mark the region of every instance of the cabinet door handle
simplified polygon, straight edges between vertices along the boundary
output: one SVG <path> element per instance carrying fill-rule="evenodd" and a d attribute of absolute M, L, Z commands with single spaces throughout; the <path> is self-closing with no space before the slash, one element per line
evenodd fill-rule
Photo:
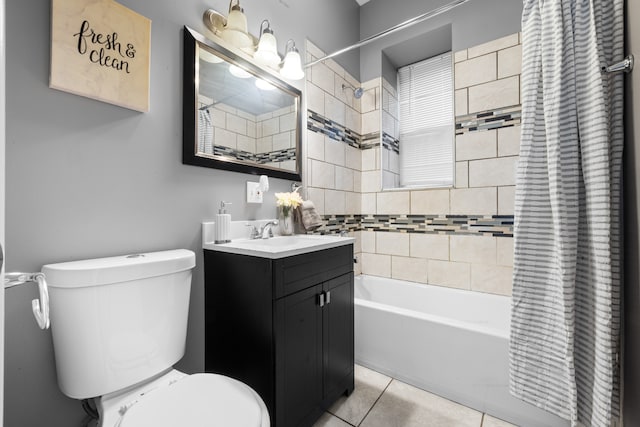
<path fill-rule="evenodd" d="M 319 306 L 322 307 L 325 305 L 325 296 L 324 292 L 322 292 L 318 295 L 319 299 Z"/>
<path fill-rule="evenodd" d="M 326 302 L 326 304 L 329 304 L 331 301 L 331 295 L 330 291 L 326 291 L 325 293 L 326 297 L 325 296 Z"/>

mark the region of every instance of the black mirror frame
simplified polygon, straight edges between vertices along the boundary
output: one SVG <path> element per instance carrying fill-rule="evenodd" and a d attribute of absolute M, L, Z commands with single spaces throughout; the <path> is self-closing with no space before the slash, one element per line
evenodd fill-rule
<path fill-rule="evenodd" d="M 237 172 L 274 177 L 296 181 L 301 181 L 301 167 L 302 103 L 302 95 L 301 91 L 227 49 L 186 26 L 184 26 L 183 99 L 183 151 L 182 164 L 220 169 Z M 197 117 L 197 106 L 198 88 L 196 82 L 196 46 L 198 42 L 206 45 L 222 54 L 250 73 L 291 94 L 296 100 L 296 172 L 266 167 L 262 167 L 257 164 L 244 162 L 219 156 L 205 157 L 196 155 Z"/>

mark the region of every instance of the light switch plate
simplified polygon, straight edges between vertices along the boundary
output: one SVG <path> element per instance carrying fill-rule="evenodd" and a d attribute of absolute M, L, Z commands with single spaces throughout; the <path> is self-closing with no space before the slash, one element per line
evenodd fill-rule
<path fill-rule="evenodd" d="M 247 203 L 263 203 L 263 193 L 259 189 L 260 185 L 259 182 L 247 182 Z"/>

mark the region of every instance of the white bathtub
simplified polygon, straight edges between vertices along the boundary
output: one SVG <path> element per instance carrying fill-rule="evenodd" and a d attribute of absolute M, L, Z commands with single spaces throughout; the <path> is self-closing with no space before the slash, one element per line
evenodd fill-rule
<path fill-rule="evenodd" d="M 508 390 L 508 349 L 510 298 L 508 297 L 420 284 L 379 277 L 362 275 L 355 278 L 355 357 L 357 363 L 425 390 L 521 426 L 569 426 L 568 422 L 512 397 Z"/>

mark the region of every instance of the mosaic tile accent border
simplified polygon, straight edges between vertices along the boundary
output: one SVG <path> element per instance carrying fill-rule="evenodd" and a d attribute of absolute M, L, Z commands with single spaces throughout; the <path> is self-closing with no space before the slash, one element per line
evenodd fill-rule
<path fill-rule="evenodd" d="M 315 132 L 324 134 L 328 137 L 337 141 L 341 141 L 355 148 L 359 149 L 362 141 L 362 136 L 356 132 L 340 124 L 310 110 L 308 111 L 307 129 Z"/>
<path fill-rule="evenodd" d="M 382 136 L 382 147 L 387 150 L 395 152 L 397 154 L 399 154 L 400 150 L 399 143 L 400 143 L 399 139 L 395 138 L 391 135 L 383 131 Z"/>
<path fill-rule="evenodd" d="M 492 215 L 488 216 L 482 215 L 323 215 L 325 225 L 315 233 L 322 234 L 336 234 L 342 231 L 371 231 L 432 234 L 489 236 L 500 237 L 513 237 L 513 231 L 514 215 Z"/>
<path fill-rule="evenodd" d="M 457 136 L 464 133 L 482 130 L 486 130 L 514 126 L 521 123 L 521 105 L 516 105 L 491 111 L 487 111 L 456 117 L 455 132 Z"/>
<path fill-rule="evenodd" d="M 247 160 L 261 164 L 276 162 L 281 162 L 289 160 L 296 160 L 296 148 L 291 148 L 264 153 L 252 153 L 227 147 L 225 146 L 215 145 L 213 154 L 216 155 L 233 158 L 239 160 Z"/>
<path fill-rule="evenodd" d="M 364 150 L 374 148 L 379 146 L 379 133 L 375 132 L 362 135 L 338 123 L 308 109 L 307 129 L 317 133 L 321 133 L 328 137 L 337 141 L 341 141 L 357 149 Z"/>

